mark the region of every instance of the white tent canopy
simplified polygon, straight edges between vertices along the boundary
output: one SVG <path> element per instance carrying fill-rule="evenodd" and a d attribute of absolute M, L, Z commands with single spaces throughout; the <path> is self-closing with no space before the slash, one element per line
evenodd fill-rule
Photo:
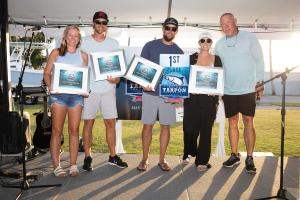
<path fill-rule="evenodd" d="M 161 24 L 165 18 L 169 16 L 177 18 L 180 24 L 179 32 L 175 39 L 177 43 L 189 53 L 189 48 L 197 48 L 197 40 L 199 32 L 205 30 L 209 30 L 213 35 L 214 39 L 218 39 L 221 35 L 219 27 L 219 17 L 226 12 L 231 12 L 237 17 L 238 23 L 241 29 L 245 29 L 255 33 L 260 40 L 264 40 L 262 45 L 265 50 L 266 67 L 270 65 L 269 59 L 273 61 L 273 67 L 277 64 L 281 66 L 292 66 L 299 63 L 298 49 L 300 38 L 300 0 L 153 0 L 149 1 L 135 0 L 111 0 L 107 1 L 91 0 L 84 1 L 72 0 L 8 0 L 9 28 L 9 33 L 12 35 L 24 36 L 26 31 L 28 37 L 31 33 L 27 31 L 30 26 L 41 26 L 44 34 L 48 37 L 58 38 L 62 35 L 63 27 L 69 24 L 78 24 L 86 35 L 91 33 L 91 26 L 93 13 L 100 10 L 107 12 L 110 20 L 109 27 L 109 35 L 119 41 L 122 46 L 136 46 L 141 47 L 145 42 L 155 38 L 161 37 Z M 297 36 L 295 40 L 289 40 L 293 34 Z M 282 44 L 276 45 L 283 41 L 285 45 Z M 271 46 L 272 41 L 272 52 L 270 52 Z M 270 59 L 272 53 L 274 56 Z M 290 65 L 287 61 L 291 61 Z"/>
<path fill-rule="evenodd" d="M 46 19 L 49 24 L 57 24 L 80 23 L 80 17 L 83 23 L 90 23 L 94 12 L 100 10 L 106 11 L 109 15 L 112 22 L 117 23 L 127 23 L 131 24 L 138 23 L 161 23 L 163 19 L 167 17 L 168 13 L 172 16 L 178 19 L 181 23 L 218 24 L 219 16 L 225 12 L 233 12 L 242 24 L 253 24 L 257 18 L 258 23 L 269 25 L 289 25 L 292 19 L 295 24 L 300 24 L 300 0 L 247 0 L 191 0 L 153 0 L 149 1 L 133 0 L 111 0 L 107 1 L 91 0 L 85 1 L 63 0 L 65 1 L 55 0 L 48 1 L 44 0 L 27 0 L 23 1 L 17 0 L 8 0 L 9 15 L 12 21 L 27 24 L 38 24 L 43 25 Z"/>
<path fill-rule="evenodd" d="M 281 37 L 283 33 L 300 30 L 300 0 L 294 0 L 217 0 L 184 0 L 153 0 L 149 1 L 133 0 L 111 0 L 107 1 L 91 0 L 85 1 L 63 0 L 65 1 L 55 0 L 48 1 L 42 0 L 8 0 L 8 8 L 9 20 L 11 25 L 16 24 L 30 26 L 41 26 L 45 28 L 56 28 L 46 31 L 51 36 L 60 33 L 57 29 L 57 27 L 69 24 L 78 24 L 82 26 L 90 26 L 94 12 L 100 10 L 107 12 L 110 20 L 110 26 L 119 27 L 131 27 L 159 26 L 165 18 L 169 15 L 178 19 L 179 23 L 183 26 L 190 26 L 218 30 L 219 20 L 220 15 L 226 12 L 231 12 L 237 17 L 239 25 L 245 28 L 249 28 L 256 32 L 260 32 L 261 37 Z M 19 34 L 23 27 L 14 26 L 10 26 L 10 30 L 11 34 Z"/>

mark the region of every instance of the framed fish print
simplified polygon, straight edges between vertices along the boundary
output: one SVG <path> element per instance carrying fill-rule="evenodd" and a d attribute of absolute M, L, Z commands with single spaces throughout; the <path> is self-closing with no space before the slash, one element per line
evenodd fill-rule
<path fill-rule="evenodd" d="M 216 67 L 210 68 L 201 66 L 193 65 L 191 67 L 189 85 L 189 93 L 203 94 L 216 95 L 223 95 L 224 91 L 224 81 L 223 77 L 224 77 L 222 68 L 214 68 Z"/>
<path fill-rule="evenodd" d="M 61 63 L 54 63 L 54 68 L 53 66 L 51 85 L 52 89 L 52 93 L 58 93 L 75 94 L 79 94 L 88 93 L 89 91 L 89 78 L 88 67 L 75 66 Z"/>
<path fill-rule="evenodd" d="M 107 79 L 108 76 L 117 77 L 123 77 L 126 71 L 126 67 L 123 50 L 118 50 L 120 51 L 110 52 L 99 52 L 91 53 L 91 58 L 93 69 L 93 71 L 95 75 L 95 81 L 103 80 Z"/>
<path fill-rule="evenodd" d="M 163 69 L 164 68 L 159 65 L 144 58 L 135 55 L 125 76 L 125 78 L 144 87 L 150 86 L 151 87 L 154 92 L 156 87 L 156 86 L 160 78 Z"/>

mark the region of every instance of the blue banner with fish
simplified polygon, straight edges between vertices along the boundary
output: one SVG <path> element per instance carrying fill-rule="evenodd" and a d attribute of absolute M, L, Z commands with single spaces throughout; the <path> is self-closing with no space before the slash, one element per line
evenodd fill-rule
<path fill-rule="evenodd" d="M 173 99 L 172 101 L 177 98 L 185 98 L 189 97 L 188 88 L 190 69 L 189 55 L 181 54 L 161 54 L 160 57 L 160 65 L 164 67 L 162 75 L 161 83 L 159 86 L 159 92 L 160 96 L 164 97 L 169 99 L 169 98 Z"/>
<path fill-rule="evenodd" d="M 167 98 L 187 98 L 189 97 L 188 88 L 190 69 L 189 65 L 186 67 L 165 67 L 163 71 L 162 80 L 160 86 L 159 85 L 160 96 Z"/>

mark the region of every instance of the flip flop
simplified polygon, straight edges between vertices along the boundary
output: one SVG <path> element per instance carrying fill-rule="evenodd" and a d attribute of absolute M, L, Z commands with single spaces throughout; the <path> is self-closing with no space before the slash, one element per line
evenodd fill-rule
<path fill-rule="evenodd" d="M 158 165 L 162 171 L 170 171 L 171 169 L 171 168 L 168 164 L 167 162 L 162 162 L 164 163 L 158 163 Z"/>
<path fill-rule="evenodd" d="M 138 166 L 137 169 L 137 170 L 142 171 L 146 171 L 149 164 L 149 162 L 147 161 L 141 161 Z"/>
<path fill-rule="evenodd" d="M 74 177 L 79 175 L 79 171 L 77 165 L 72 165 L 69 170 L 69 176 Z"/>
<path fill-rule="evenodd" d="M 58 166 L 53 172 L 56 178 L 57 177 L 66 177 L 67 175 L 66 171 L 60 166 Z"/>

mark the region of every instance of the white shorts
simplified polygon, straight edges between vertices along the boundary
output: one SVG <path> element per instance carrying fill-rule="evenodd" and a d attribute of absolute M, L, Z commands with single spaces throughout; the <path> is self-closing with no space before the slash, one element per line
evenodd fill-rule
<path fill-rule="evenodd" d="M 116 103 L 116 94 L 115 89 L 105 93 L 90 93 L 89 97 L 88 98 L 84 98 L 84 106 L 82 114 L 82 119 L 95 119 L 97 111 L 101 111 L 103 119 L 114 119 L 118 117 Z"/>

